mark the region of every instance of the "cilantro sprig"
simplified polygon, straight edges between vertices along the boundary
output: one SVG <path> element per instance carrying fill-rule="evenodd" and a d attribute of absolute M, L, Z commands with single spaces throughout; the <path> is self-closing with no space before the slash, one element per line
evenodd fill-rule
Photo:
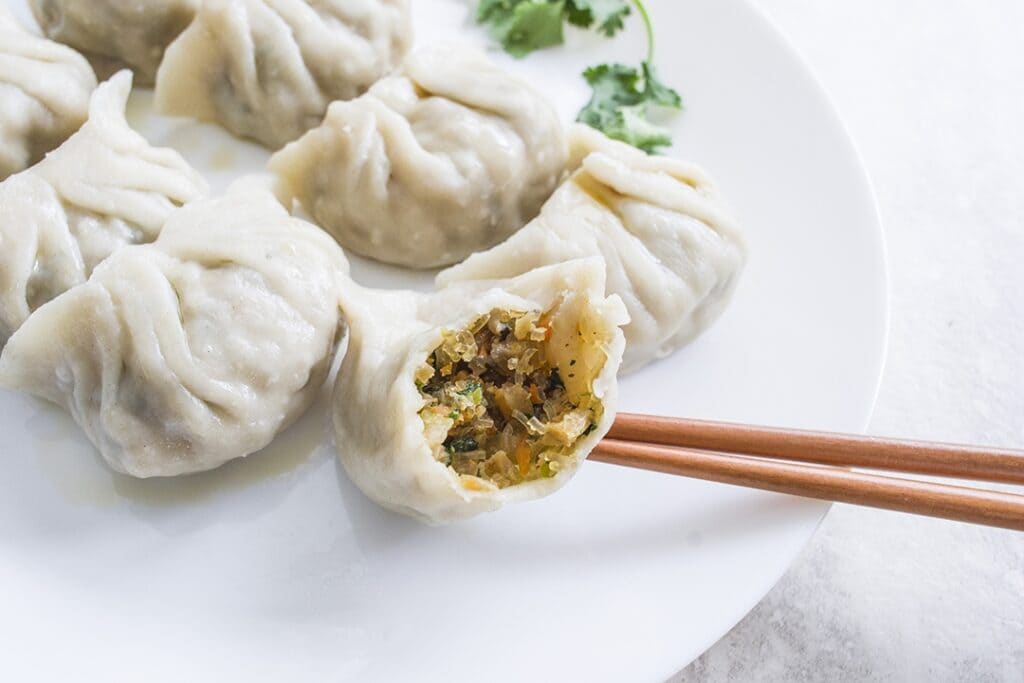
<path fill-rule="evenodd" d="M 623 28 L 625 18 L 632 12 L 628 0 L 481 0 L 477 12 L 477 22 L 487 25 L 493 37 L 512 55 L 522 57 L 533 51 L 564 43 L 564 24 L 568 23 L 581 28 L 594 28 L 603 35 L 611 37 Z"/>
<path fill-rule="evenodd" d="M 679 93 L 662 82 L 657 76 L 654 64 L 655 44 L 653 22 L 641 0 L 636 0 L 636 5 L 646 28 L 648 47 L 647 54 L 639 69 L 616 63 L 600 65 L 588 68 L 583 75 L 593 91 L 590 101 L 579 113 L 577 120 L 605 133 L 608 137 L 623 141 L 650 153 L 672 144 L 671 133 L 667 128 L 652 123 L 649 118 L 651 106 L 682 111 L 683 103 Z"/>
<path fill-rule="evenodd" d="M 487 25 L 492 35 L 512 55 L 522 57 L 533 51 L 563 43 L 565 23 L 587 29 L 593 29 L 607 37 L 614 37 L 624 26 L 624 22 L 635 6 L 645 26 L 648 45 L 647 55 L 638 68 L 616 63 L 598 65 L 589 68 L 582 74 L 592 90 L 592 97 L 576 119 L 614 138 L 649 152 L 672 144 L 669 129 L 650 122 L 651 107 L 680 110 L 683 106 L 680 94 L 662 82 L 657 76 L 654 65 L 655 44 L 653 22 L 642 0 L 481 0 L 477 14 L 477 22 Z"/>

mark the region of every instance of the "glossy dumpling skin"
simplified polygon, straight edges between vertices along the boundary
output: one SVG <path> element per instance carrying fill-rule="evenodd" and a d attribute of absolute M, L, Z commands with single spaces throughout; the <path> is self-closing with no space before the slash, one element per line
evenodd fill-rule
<path fill-rule="evenodd" d="M 201 0 L 28 0 L 34 15 L 46 34 L 53 39 L 81 51 L 89 58 L 100 77 L 104 78 L 127 66 L 133 70 L 137 85 L 152 85 L 165 49 L 190 23 Z"/>
<path fill-rule="evenodd" d="M 123 113 L 133 83 L 131 73 L 125 70 L 94 90 L 88 120 L 81 129 L 39 164 L 0 183 L 0 347 L 36 308 L 86 279 L 98 264 L 123 246 L 153 241 L 173 209 L 206 195 L 207 183 L 174 150 L 154 147 L 128 126 Z"/>
<path fill-rule="evenodd" d="M 309 406 L 326 376 L 339 334 L 339 283 L 348 266 L 339 247 L 314 226 L 290 217 L 273 195 L 257 184 L 241 185 L 223 197 L 192 203 L 171 216 L 156 243 L 125 248 L 98 267 L 90 279 L 37 310 L 10 340 L 0 357 L 0 385 L 28 392 L 66 407 L 113 469 L 138 477 L 169 476 L 210 469 L 263 448 Z"/>
<path fill-rule="evenodd" d="M 96 86 L 96 79 L 87 61 L 72 49 L 30 34 L 17 23 L 4 6 L 0 5 L 0 180 L 29 167 L 63 142 L 83 124 L 87 117 L 90 93 Z"/>
<path fill-rule="evenodd" d="M 526 83 L 497 67 L 480 53 L 465 48 L 444 46 L 422 49 L 410 55 L 400 73 L 380 81 L 357 101 L 333 103 L 322 125 L 271 158 L 270 169 L 280 175 L 307 212 L 346 248 L 381 261 L 420 269 L 455 263 L 473 252 L 493 246 L 533 218 L 565 174 L 568 150 L 560 120 L 546 100 Z"/>
<path fill-rule="evenodd" d="M 680 348 L 711 325 L 728 304 L 746 259 L 746 247 L 733 218 L 708 175 L 695 164 L 648 154 L 609 138 L 580 123 L 570 130 L 571 164 L 576 170 L 548 201 L 538 218 L 505 242 L 437 275 L 438 286 L 484 278 L 509 277 L 570 258 L 602 256 L 607 265 L 607 291 L 621 296 L 632 320 L 624 329 L 627 343 L 622 371 L 633 371 Z"/>
<path fill-rule="evenodd" d="M 275 150 L 319 124 L 331 101 L 356 97 L 400 63 L 413 40 L 408 0 L 206 0 L 189 28 L 170 46 L 157 76 L 156 105 L 163 113 L 218 123 L 237 136 L 254 139 Z"/>
<path fill-rule="evenodd" d="M 342 299 L 349 328 L 349 347 L 336 381 L 333 410 L 338 454 L 349 476 L 366 495 L 384 507 L 438 525 L 498 509 L 505 503 L 530 500 L 551 494 L 570 480 L 584 459 L 612 425 L 617 397 L 616 375 L 624 344 L 620 328 L 628 319 L 620 299 L 604 295 L 603 266 L 598 259 L 573 261 L 534 271 L 512 280 L 469 283 L 429 294 L 397 291 L 375 291 L 349 285 Z M 570 390 L 592 393 L 604 409 L 593 430 L 576 443 L 569 463 L 555 477 L 538 479 L 503 488 L 460 475 L 434 458 L 419 411 L 426 404 L 417 387 L 418 372 L 424 360 L 441 341 L 444 329 L 457 329 L 495 308 L 553 310 L 552 354 Z M 577 325 L 600 338 L 583 356 L 577 341 Z M 573 374 L 572 368 L 590 367 L 590 376 Z"/>

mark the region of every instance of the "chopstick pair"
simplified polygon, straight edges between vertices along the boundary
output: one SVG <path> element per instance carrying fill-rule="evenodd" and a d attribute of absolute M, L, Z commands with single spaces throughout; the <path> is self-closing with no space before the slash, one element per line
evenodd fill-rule
<path fill-rule="evenodd" d="M 590 456 L 591 460 L 817 499 L 878 508 L 1024 531 L 1024 495 L 853 471 L 845 468 L 859 468 L 1011 484 L 1024 484 L 1024 451 L 885 439 L 880 438 L 620 413 L 608 435 Z"/>

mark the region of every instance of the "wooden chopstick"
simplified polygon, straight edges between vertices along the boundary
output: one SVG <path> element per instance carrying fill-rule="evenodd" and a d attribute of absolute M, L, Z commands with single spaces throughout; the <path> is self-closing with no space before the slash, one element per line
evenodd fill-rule
<path fill-rule="evenodd" d="M 897 441 L 869 437 L 749 426 L 619 413 L 611 431 L 590 456 L 592 460 L 788 494 L 1024 531 L 1024 495 L 850 471 L 845 466 L 1011 483 L 1024 483 L 1024 452 L 919 442 Z"/>
<path fill-rule="evenodd" d="M 854 472 L 836 467 L 779 462 L 740 456 L 604 439 L 589 456 L 590 460 L 805 497 L 872 507 L 1024 531 L 1024 496 L 1013 494 Z"/>
<path fill-rule="evenodd" d="M 702 450 L 751 455 L 804 462 L 1015 484 L 1024 484 L 1024 451 L 924 442 L 885 439 L 874 437 L 765 427 L 623 413 L 619 413 L 607 438 L 628 441 L 685 447 Z"/>

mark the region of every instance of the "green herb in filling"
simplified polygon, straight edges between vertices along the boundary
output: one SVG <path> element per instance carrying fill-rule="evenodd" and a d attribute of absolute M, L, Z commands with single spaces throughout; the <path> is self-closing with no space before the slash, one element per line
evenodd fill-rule
<path fill-rule="evenodd" d="M 468 329 L 444 332 L 442 344 L 433 351 L 416 374 L 416 383 L 426 403 L 420 411 L 427 440 L 435 446 L 435 457 L 461 475 L 481 478 L 501 487 L 556 475 L 571 456 L 576 441 L 594 430 L 601 413 L 601 404 L 589 394 L 571 398 L 555 363 L 548 357 L 547 342 L 551 335 L 551 321 L 539 312 L 514 312 L 497 310 L 476 320 Z M 575 360 L 568 361 L 575 371 Z"/>

